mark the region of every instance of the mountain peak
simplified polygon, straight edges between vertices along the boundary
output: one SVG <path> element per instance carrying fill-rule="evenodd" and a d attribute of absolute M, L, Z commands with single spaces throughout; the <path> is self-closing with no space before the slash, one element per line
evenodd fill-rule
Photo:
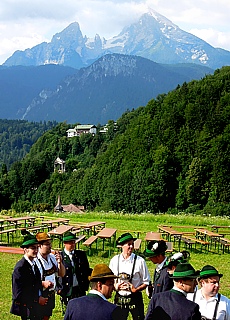
<path fill-rule="evenodd" d="M 159 63 L 175 64 L 176 63 L 195 63 L 216 69 L 230 64 L 230 52 L 216 49 L 204 41 L 193 35 L 182 30 L 171 21 L 151 8 L 135 22 L 123 28 L 119 34 L 107 40 L 96 34 L 94 38 L 83 37 L 79 24 L 75 22 L 72 23 L 62 31 L 54 35 L 50 43 L 41 44 L 25 51 L 16 51 L 4 64 L 5 66 L 20 65 L 42 65 L 48 63 L 54 63 L 79 68 L 87 66 L 91 64 L 103 55 L 110 53 L 114 53 L 140 56 Z"/>

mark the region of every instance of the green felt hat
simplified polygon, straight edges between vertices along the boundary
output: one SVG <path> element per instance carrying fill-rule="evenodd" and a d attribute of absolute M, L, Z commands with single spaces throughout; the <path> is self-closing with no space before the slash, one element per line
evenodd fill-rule
<path fill-rule="evenodd" d="M 72 241 L 77 239 L 76 235 L 69 231 L 68 231 L 64 233 L 63 238 L 63 242 L 65 242 Z"/>
<path fill-rule="evenodd" d="M 217 268 L 216 270 L 213 266 L 207 265 L 203 267 L 200 271 L 199 279 L 210 278 L 208 277 L 215 276 L 219 276 L 220 278 L 224 275 L 223 274 L 219 274 L 217 270 Z"/>
<path fill-rule="evenodd" d="M 131 240 L 135 241 L 136 239 L 137 238 L 133 238 L 133 236 L 129 233 L 125 233 L 121 235 L 117 240 L 117 245 L 122 245 Z"/>
<path fill-rule="evenodd" d="M 177 265 L 176 268 L 173 273 L 173 274 L 169 276 L 173 279 L 180 279 L 191 278 L 193 279 L 198 277 L 199 275 L 199 271 L 195 271 L 191 264 L 187 263 L 181 263 Z"/>
<path fill-rule="evenodd" d="M 165 241 L 164 240 L 160 240 L 158 241 L 150 241 L 147 246 L 147 247 L 144 252 L 145 257 L 149 258 L 157 256 L 161 254 L 165 255 L 164 254 L 168 247 L 167 246 Z"/>
<path fill-rule="evenodd" d="M 20 247 L 22 248 L 26 248 L 32 245 L 38 244 L 38 242 L 35 236 L 31 234 L 27 234 L 24 238 L 22 245 Z"/>

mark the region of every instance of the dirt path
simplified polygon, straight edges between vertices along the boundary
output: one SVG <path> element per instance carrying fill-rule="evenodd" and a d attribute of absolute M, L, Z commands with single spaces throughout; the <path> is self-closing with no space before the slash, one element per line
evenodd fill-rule
<path fill-rule="evenodd" d="M 0 252 L 9 253 L 20 254 L 24 254 L 24 252 L 22 248 L 18 247 L 19 248 L 15 247 L 10 247 L 4 246 L 0 246 Z"/>

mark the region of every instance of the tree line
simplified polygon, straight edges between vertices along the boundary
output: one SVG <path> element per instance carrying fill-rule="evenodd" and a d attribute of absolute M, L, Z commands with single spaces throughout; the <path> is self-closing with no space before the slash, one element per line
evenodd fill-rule
<path fill-rule="evenodd" d="M 89 209 L 111 210 L 137 213 L 150 211 L 154 213 L 159 212 L 201 212 L 208 214 L 228 215 L 230 199 L 230 170 L 229 166 L 230 152 L 230 66 L 215 71 L 214 75 L 207 75 L 203 79 L 183 84 L 167 94 L 163 94 L 152 100 L 144 107 L 124 113 L 116 122 L 110 121 L 106 135 L 99 133 L 94 136 L 86 134 L 79 137 L 67 138 L 65 133 L 69 126 L 65 123 L 60 123 L 54 128 L 43 134 L 31 148 L 29 152 L 22 161 L 16 162 L 12 165 L 9 171 L 1 173 L 0 186 L 0 205 L 2 209 L 12 207 L 22 210 L 23 206 L 37 208 L 41 205 L 53 208 L 57 201 L 57 197 L 60 193 L 63 204 L 72 203 L 85 206 Z M 54 172 L 53 163 L 57 156 L 66 161 L 66 173 L 62 174 Z"/>

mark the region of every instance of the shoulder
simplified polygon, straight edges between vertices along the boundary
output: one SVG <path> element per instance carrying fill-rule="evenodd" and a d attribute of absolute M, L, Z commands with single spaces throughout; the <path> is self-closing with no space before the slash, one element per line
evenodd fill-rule
<path fill-rule="evenodd" d="M 110 264 L 110 265 L 118 262 L 119 256 L 121 255 L 115 255 L 112 259 L 111 257 Z"/>
<path fill-rule="evenodd" d="M 17 262 L 14 268 L 14 270 L 18 269 L 24 266 L 24 265 L 28 265 L 28 263 L 24 257 L 22 259 Z"/>
<path fill-rule="evenodd" d="M 74 255 L 77 257 L 87 258 L 86 252 L 82 250 L 76 250 L 75 248 L 74 253 Z"/>
<path fill-rule="evenodd" d="M 230 305 L 230 299 L 227 297 L 221 294 L 220 299 L 221 302 L 225 302 L 226 304 Z"/>

